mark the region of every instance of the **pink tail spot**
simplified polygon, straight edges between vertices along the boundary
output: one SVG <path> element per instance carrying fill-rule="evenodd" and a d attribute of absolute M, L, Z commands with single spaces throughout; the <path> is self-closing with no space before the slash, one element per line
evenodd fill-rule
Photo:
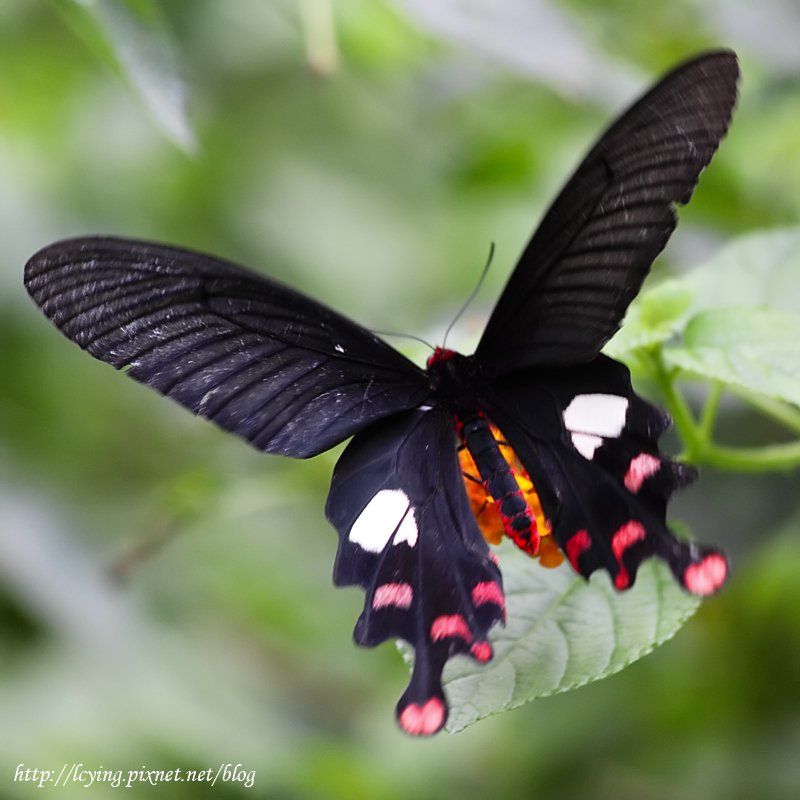
<path fill-rule="evenodd" d="M 646 533 L 644 526 L 638 521 L 629 521 L 620 527 L 614 534 L 611 541 L 612 552 L 619 565 L 619 571 L 614 580 L 616 588 L 620 590 L 628 588 L 630 584 L 630 577 L 622 559 L 626 550 L 636 543 L 645 539 Z"/>
<path fill-rule="evenodd" d="M 476 642 L 471 648 L 471 654 L 476 660 L 482 663 L 488 662 L 493 657 L 493 650 L 491 646 L 488 642 Z"/>
<path fill-rule="evenodd" d="M 472 641 L 472 635 L 468 625 L 463 616 L 459 614 L 453 615 L 443 615 L 436 618 L 431 625 L 430 637 L 433 642 L 436 642 L 446 638 L 457 637 L 462 639 L 467 642 Z"/>
<path fill-rule="evenodd" d="M 698 562 L 689 565 L 684 572 L 683 582 L 687 590 L 693 594 L 703 596 L 716 592 L 724 583 L 728 575 L 728 563 L 724 556 L 718 553 L 711 553 Z"/>
<path fill-rule="evenodd" d="M 446 710 L 443 701 L 436 697 L 432 697 L 421 705 L 413 703 L 408 705 L 399 713 L 398 720 L 402 729 L 410 735 L 419 736 L 427 736 L 437 733 L 442 727 L 446 719 Z"/>
<path fill-rule="evenodd" d="M 396 607 L 402 609 L 407 609 L 411 606 L 413 599 L 413 589 L 411 585 L 407 583 L 389 583 L 377 587 L 373 596 L 372 609 L 377 610 L 386 607 Z"/>
<path fill-rule="evenodd" d="M 624 478 L 624 484 L 628 491 L 634 494 L 639 492 L 645 480 L 659 471 L 661 467 L 661 462 L 659 458 L 647 453 L 642 453 L 631 460 L 628 469 Z"/>
<path fill-rule="evenodd" d="M 575 571 L 580 572 L 578 560 L 582 553 L 591 547 L 591 537 L 584 528 L 575 533 L 567 540 L 565 548 L 567 556 Z"/>

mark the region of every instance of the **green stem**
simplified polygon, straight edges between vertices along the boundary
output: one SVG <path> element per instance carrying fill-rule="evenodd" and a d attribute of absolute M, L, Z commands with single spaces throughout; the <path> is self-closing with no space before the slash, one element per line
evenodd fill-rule
<path fill-rule="evenodd" d="M 652 352 L 652 374 L 663 395 L 666 406 L 672 417 L 685 449 L 681 458 L 696 463 L 730 471 L 749 472 L 761 472 L 787 470 L 800 466 L 800 441 L 757 447 L 738 447 L 718 445 L 711 440 L 713 428 L 724 386 L 718 382 L 713 383 L 699 422 L 695 418 L 688 404 L 676 385 L 677 369 L 668 369 L 659 352 Z M 746 397 L 757 408 L 800 432 L 800 413 L 785 405 L 756 395 Z"/>
<path fill-rule="evenodd" d="M 299 0 L 299 12 L 305 40 L 307 59 L 313 71 L 322 76 L 327 76 L 336 72 L 339 65 L 339 56 L 332 0 Z"/>
<path fill-rule="evenodd" d="M 704 445 L 708 445 L 712 442 L 713 430 L 719 408 L 720 401 L 724 390 L 724 385 L 718 381 L 714 381 L 711 386 L 701 416 L 698 428 L 698 433 Z"/>
<path fill-rule="evenodd" d="M 730 393 L 738 397 L 758 411 L 783 425 L 794 433 L 800 434 L 800 409 L 785 402 L 772 398 L 767 397 L 733 385 L 726 387 Z"/>
<path fill-rule="evenodd" d="M 788 470 L 800 466 L 800 442 L 795 442 L 758 447 L 730 447 L 708 443 L 693 454 L 692 460 L 698 463 L 729 471 L 750 472 L 762 472 Z"/>
<path fill-rule="evenodd" d="M 692 412 L 684 397 L 677 390 L 675 380 L 676 370 L 668 370 L 659 351 L 653 351 L 652 356 L 652 362 L 653 376 L 664 398 L 665 403 L 686 451 L 680 457 L 693 461 L 698 461 L 698 454 L 703 448 L 704 442 Z"/>

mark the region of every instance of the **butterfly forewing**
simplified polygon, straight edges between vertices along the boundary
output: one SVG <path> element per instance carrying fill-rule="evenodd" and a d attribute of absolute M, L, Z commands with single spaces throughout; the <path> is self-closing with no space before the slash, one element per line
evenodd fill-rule
<path fill-rule="evenodd" d="M 92 354 L 266 451 L 303 458 L 324 451 L 377 419 L 418 405 L 429 394 L 424 373 L 383 341 L 346 318 L 286 286 L 213 257 L 161 245 L 114 238 L 89 238 L 59 242 L 40 251 L 26 265 L 25 284 L 33 299 L 64 334 Z"/>
<path fill-rule="evenodd" d="M 491 316 L 476 353 L 485 375 L 499 375 L 528 366 L 583 363 L 594 357 L 619 326 L 627 308 L 676 225 L 675 204 L 688 202 L 698 178 L 727 130 L 735 102 L 738 65 L 733 52 L 717 52 L 692 60 L 670 73 L 615 122 L 592 149 L 551 206 L 520 259 Z"/>
<path fill-rule="evenodd" d="M 415 662 L 410 682 L 397 707 L 398 718 L 403 729 L 415 734 L 434 734 L 446 721 L 446 704 L 440 678 L 446 660 L 457 654 L 470 655 L 481 663 L 492 657 L 487 638 L 489 628 L 504 617 L 504 602 L 500 573 L 479 530 L 464 492 L 451 419 L 443 410 L 411 411 L 381 422 L 359 434 L 350 443 L 336 466 L 325 512 L 341 536 L 333 577 L 338 585 L 358 584 L 366 590 L 365 604 L 354 633 L 357 643 L 370 647 L 390 638 L 402 638 L 415 648 Z"/>

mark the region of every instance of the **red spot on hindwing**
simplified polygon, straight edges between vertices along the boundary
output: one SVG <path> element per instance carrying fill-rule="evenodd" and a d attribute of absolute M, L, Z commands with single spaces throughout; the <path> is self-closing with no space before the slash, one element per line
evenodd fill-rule
<path fill-rule="evenodd" d="M 387 607 L 396 607 L 402 609 L 408 609 L 411 605 L 413 601 L 413 589 L 411 585 L 407 583 L 388 583 L 377 587 L 373 595 L 372 608 L 376 610 Z"/>
<path fill-rule="evenodd" d="M 641 453 L 631 460 L 624 478 L 624 484 L 628 491 L 634 494 L 639 492 L 645 480 L 659 471 L 661 467 L 661 462 L 659 458 L 647 453 Z"/>
<path fill-rule="evenodd" d="M 426 736 L 434 734 L 443 727 L 446 717 L 446 711 L 445 706 L 441 699 L 436 697 L 432 697 L 422 704 L 411 703 L 398 712 L 398 720 L 402 729 L 413 736 Z"/>
<path fill-rule="evenodd" d="M 493 653 L 491 646 L 487 641 L 473 643 L 470 651 L 473 657 L 480 663 L 485 663 L 492 659 Z"/>
<path fill-rule="evenodd" d="M 693 594 L 703 596 L 716 592 L 724 583 L 728 574 L 728 562 L 722 554 L 714 552 L 707 555 L 700 561 L 690 564 L 684 572 L 683 583 L 686 589 Z"/>
<path fill-rule="evenodd" d="M 443 615 L 435 618 L 431 626 L 430 637 L 433 642 L 436 642 L 446 638 L 457 637 L 469 643 L 472 639 L 472 634 L 466 621 L 462 615 L 458 614 L 452 615 Z"/>
<path fill-rule="evenodd" d="M 473 603 L 477 606 L 487 603 L 492 603 L 504 609 L 505 600 L 503 590 L 497 582 L 493 581 L 479 582 L 473 587 L 472 594 Z"/>
<path fill-rule="evenodd" d="M 581 554 L 591 547 L 591 537 L 584 528 L 571 536 L 567 541 L 565 546 L 566 554 L 575 571 L 581 572 L 578 561 Z"/>
<path fill-rule="evenodd" d="M 614 534 L 611 541 L 612 552 L 619 565 L 619 570 L 614 580 L 616 588 L 621 590 L 630 587 L 630 576 L 623 563 L 624 552 L 633 545 L 645 539 L 646 531 L 643 525 L 639 522 L 632 520 L 621 526 Z"/>

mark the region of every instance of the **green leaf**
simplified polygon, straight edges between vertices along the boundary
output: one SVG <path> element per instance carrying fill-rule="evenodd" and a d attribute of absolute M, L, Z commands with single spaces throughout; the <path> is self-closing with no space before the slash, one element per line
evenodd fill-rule
<path fill-rule="evenodd" d="M 800 316 L 776 311 L 756 309 L 719 309 L 700 313 L 691 319 L 685 330 L 682 345 L 665 348 L 664 357 L 668 364 L 707 378 L 711 378 L 771 397 L 800 404 Z"/>
<path fill-rule="evenodd" d="M 631 306 L 626 316 L 623 326 L 605 348 L 606 353 L 615 358 L 621 358 L 635 350 L 659 344 L 671 338 L 682 326 L 695 298 L 695 292 L 684 280 L 672 279 L 664 282 L 642 294 Z"/>
<path fill-rule="evenodd" d="M 706 262 L 682 277 L 670 279 L 643 291 L 630 306 L 622 328 L 604 349 L 608 355 L 629 361 L 636 352 L 662 343 L 681 333 L 692 317 L 707 309 L 729 307 L 772 308 L 790 312 L 800 312 L 800 282 L 795 278 L 800 271 L 800 227 L 774 231 L 760 232 L 739 237 L 720 249 Z"/>
<path fill-rule="evenodd" d="M 737 238 L 717 251 L 709 260 L 686 276 L 686 282 L 694 294 L 693 313 L 710 308 L 737 307 L 757 307 L 777 309 L 788 312 L 800 312 L 800 282 L 796 279 L 800 271 L 800 227 L 759 232 Z"/>
<path fill-rule="evenodd" d="M 111 2 L 107 0 L 53 0 L 56 6 L 72 24 L 90 48 L 100 57 L 122 74 L 142 101 L 155 122 L 170 139 L 185 151 L 192 152 L 195 148 L 195 137 L 186 109 L 187 89 L 180 72 L 176 45 L 158 5 L 150 0 L 127 0 L 123 2 Z"/>
<path fill-rule="evenodd" d="M 509 549 L 501 553 L 508 620 L 505 628 L 496 629 L 492 637 L 495 654 L 489 665 L 481 666 L 465 658 L 454 659 L 445 668 L 444 683 L 450 706 L 448 731 L 457 732 L 485 716 L 515 707 L 536 698 L 575 688 L 619 671 L 674 635 L 696 609 L 700 601 L 680 590 L 666 565 L 651 559 L 640 567 L 634 588 L 621 594 L 614 589 L 606 573 L 597 573 L 587 582 L 567 565 L 554 569 L 543 569 L 524 556 Z"/>

